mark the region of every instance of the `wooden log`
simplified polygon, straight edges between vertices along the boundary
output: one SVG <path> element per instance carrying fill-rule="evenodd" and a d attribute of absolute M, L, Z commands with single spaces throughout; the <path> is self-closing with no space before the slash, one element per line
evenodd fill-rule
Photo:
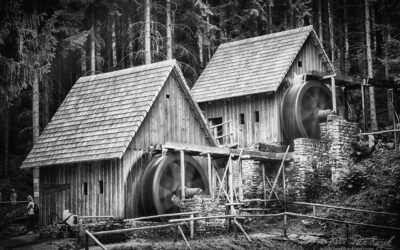
<path fill-rule="evenodd" d="M 287 217 L 286 213 L 287 209 L 286 196 L 286 184 L 285 173 L 285 169 L 283 166 L 282 171 L 282 179 L 283 191 L 283 195 L 284 215 L 284 219 L 283 221 L 284 225 L 284 229 L 283 234 L 286 238 L 287 234 Z"/>
<path fill-rule="evenodd" d="M 146 220 L 162 218 L 178 216 L 184 216 L 197 214 L 200 212 L 196 211 L 192 211 L 188 212 L 174 213 L 169 214 L 165 214 L 149 216 L 134 218 L 130 219 L 126 219 L 122 220 L 125 222 L 136 221 Z"/>
<path fill-rule="evenodd" d="M 352 211 L 370 213 L 374 214 L 391 215 L 396 216 L 400 216 L 400 214 L 395 213 L 381 212 L 368 210 L 353 208 L 345 207 L 330 205 L 314 203 L 301 202 L 287 201 L 287 203 L 295 204 L 300 205 L 306 205 L 310 206 L 323 207 L 337 209 Z"/>
<path fill-rule="evenodd" d="M 254 217 L 280 217 L 284 216 L 284 213 L 278 213 L 274 214 L 249 214 L 243 215 L 243 214 L 237 217 L 238 218 L 242 217 L 246 218 L 251 217 L 249 218 Z"/>
<path fill-rule="evenodd" d="M 358 225 L 363 226 L 380 228 L 387 229 L 396 230 L 400 231 L 400 228 L 388 226 L 385 226 L 370 224 L 356 222 L 344 221 L 334 219 L 318 217 L 307 215 L 299 214 L 288 212 L 285 214 L 296 217 L 300 217 L 314 219 L 320 220 L 333 222 L 338 223 L 347 224 Z"/>
<path fill-rule="evenodd" d="M 331 78 L 331 83 L 332 99 L 333 110 L 337 115 L 337 107 L 336 90 L 335 78 L 333 75 Z"/>
<path fill-rule="evenodd" d="M 240 223 L 239 224 L 235 218 L 234 221 L 235 225 L 239 227 L 239 228 L 243 233 L 249 242 L 251 242 L 251 240 L 247 233 L 246 233 L 244 229 Z"/>
<path fill-rule="evenodd" d="M 265 174 L 266 176 L 265 170 L 265 166 L 262 162 L 261 166 L 262 168 L 262 174 L 263 190 L 263 197 L 265 201 L 267 199 L 266 188 L 266 179 Z M 264 205 L 266 205 L 266 202 L 264 202 Z"/>
<path fill-rule="evenodd" d="M 167 222 L 172 223 L 183 222 L 194 221 L 201 220 L 212 219 L 229 218 L 235 218 L 244 219 L 244 216 L 240 215 L 241 216 L 235 215 L 217 215 L 215 216 L 207 216 L 203 217 L 185 218 L 175 219 L 171 219 Z"/>
<path fill-rule="evenodd" d="M 187 240 L 185 235 L 181 227 L 179 225 L 178 227 L 179 231 L 181 234 L 187 246 L 191 249 L 190 245 Z"/>
<path fill-rule="evenodd" d="M 104 250 L 107 250 L 107 248 L 92 234 L 87 230 L 85 230 L 85 234 L 91 238 L 92 238 L 92 240 Z M 88 250 L 88 239 L 87 237 L 86 244 L 87 244 L 86 246 Z"/>
<path fill-rule="evenodd" d="M 358 134 L 363 136 L 366 135 L 373 135 L 387 133 L 393 133 L 400 132 L 400 129 L 393 129 L 389 130 L 385 130 L 373 132 L 360 133 Z"/>
<path fill-rule="evenodd" d="M 238 164 L 239 164 L 239 193 L 239 200 L 243 200 L 244 199 L 243 188 L 243 172 L 242 159 L 241 157 L 237 160 L 239 160 Z"/>
<path fill-rule="evenodd" d="M 283 158 L 277 175 L 274 182 L 269 196 L 268 199 L 269 201 L 272 198 L 273 194 L 278 182 L 280 174 L 284 166 L 286 156 L 290 148 L 290 145 L 289 145 L 286 150 L 284 158 Z"/>
<path fill-rule="evenodd" d="M 193 220 L 188 223 L 190 224 L 190 238 L 193 239 L 194 239 L 194 230 L 195 230 L 194 226 L 194 222 Z M 194 217 L 194 216 L 192 213 L 190 216 L 191 219 L 195 218 Z"/>
<path fill-rule="evenodd" d="M 211 195 L 211 198 L 214 199 L 215 194 L 212 188 L 212 161 L 211 156 L 208 152 L 207 157 L 207 163 L 208 177 L 209 187 L 209 191 Z"/>
<path fill-rule="evenodd" d="M 177 226 L 178 225 L 182 225 L 185 223 L 180 223 L 182 224 L 164 224 L 160 225 L 148 226 L 132 228 L 120 229 L 105 231 L 94 232 L 91 234 L 96 235 L 103 235 L 120 233 L 124 233 L 133 231 L 137 231 L 151 229 L 160 229 Z"/>
<path fill-rule="evenodd" d="M 184 156 L 184 152 L 182 149 L 180 152 L 180 173 L 181 181 L 181 199 L 182 201 L 185 200 L 185 171 Z"/>

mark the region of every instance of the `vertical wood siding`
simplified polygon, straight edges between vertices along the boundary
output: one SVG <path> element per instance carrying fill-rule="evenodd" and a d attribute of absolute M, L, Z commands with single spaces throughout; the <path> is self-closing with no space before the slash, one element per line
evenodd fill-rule
<path fill-rule="evenodd" d="M 180 87 L 175 76 L 171 74 L 157 98 L 141 126 L 138 130 L 133 140 L 122 158 L 123 170 L 123 175 L 125 199 L 125 217 L 130 218 L 140 216 L 140 200 L 139 202 L 140 192 L 141 178 L 145 168 L 150 160 L 148 155 L 145 151 L 151 145 L 162 144 L 166 142 L 177 142 L 201 145 L 208 145 L 205 135 L 183 91 Z"/>
<path fill-rule="evenodd" d="M 222 117 L 223 122 L 231 120 L 231 132 L 233 132 L 233 136 L 227 138 L 224 142 L 231 143 L 238 143 L 242 146 L 247 146 L 256 143 L 282 143 L 284 139 L 283 135 L 283 131 L 280 124 L 280 106 L 284 92 L 293 82 L 294 75 L 305 73 L 311 70 L 315 70 L 324 72 L 329 69 L 323 62 L 317 50 L 312 43 L 311 38 L 308 38 L 301 50 L 294 60 L 285 77 L 282 86 L 274 93 L 266 93 L 220 100 L 216 101 L 200 103 L 199 104 L 207 119 Z M 245 125 L 240 125 L 240 115 L 242 112 L 245 117 Z M 260 121 L 255 123 L 255 111 L 259 111 Z M 227 126 L 224 126 L 224 134 L 228 133 Z M 298 67 L 298 61 L 302 61 L 302 67 Z"/>
<path fill-rule="evenodd" d="M 56 166 L 43 167 L 40 169 L 41 183 L 41 217 L 43 223 L 50 223 L 57 213 L 62 220 L 63 211 L 67 209 L 76 214 L 86 216 L 112 215 L 118 217 L 124 217 L 124 212 L 123 187 L 120 179 L 122 175 L 121 160 L 106 160 L 104 161 Z M 43 184 L 70 184 L 70 190 L 59 191 L 44 195 Z M 88 182 L 88 194 L 84 195 L 83 182 Z M 103 194 L 100 194 L 99 181 L 103 181 Z"/>

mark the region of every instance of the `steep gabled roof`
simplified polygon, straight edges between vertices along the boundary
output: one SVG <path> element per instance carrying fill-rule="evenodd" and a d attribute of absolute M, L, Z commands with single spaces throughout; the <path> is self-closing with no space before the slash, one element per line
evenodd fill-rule
<path fill-rule="evenodd" d="M 144 120 L 171 72 L 175 72 L 179 79 L 178 81 L 186 95 L 205 132 L 212 145 L 214 141 L 212 136 L 209 132 L 202 113 L 192 97 L 181 72 L 175 60 L 171 60 L 92 76 L 82 77 L 75 84 L 58 110 L 21 166 L 23 168 L 98 160 L 121 158 Z"/>
<path fill-rule="evenodd" d="M 197 102 L 202 102 L 248 95 L 273 91 L 277 90 L 308 37 L 312 37 L 313 41 L 323 60 L 328 62 L 330 68 L 332 68 L 328 58 L 323 50 L 323 48 L 314 31 L 311 25 L 300 28 L 291 30 L 223 44 L 219 47 L 215 54 L 191 90 Z"/>

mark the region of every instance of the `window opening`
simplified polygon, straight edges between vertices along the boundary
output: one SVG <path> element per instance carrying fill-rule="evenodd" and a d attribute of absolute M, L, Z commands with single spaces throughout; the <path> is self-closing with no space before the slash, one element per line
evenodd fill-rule
<path fill-rule="evenodd" d="M 245 118 L 244 113 L 241 113 L 240 116 L 240 123 L 241 125 L 245 124 Z"/>
<path fill-rule="evenodd" d="M 298 67 L 302 67 L 302 61 L 299 60 L 298 63 Z"/>
<path fill-rule="evenodd" d="M 84 195 L 87 195 L 88 193 L 88 183 L 86 182 L 83 183 L 83 190 L 84 188 L 83 192 L 84 190 Z"/>
<path fill-rule="evenodd" d="M 221 125 L 223 126 L 219 126 L 212 129 L 212 133 L 213 133 L 215 137 L 218 137 L 223 135 L 224 127 L 225 125 Z M 214 118 L 210 118 L 209 121 L 210 126 L 214 126 L 217 125 L 222 124 L 222 117 L 218 117 Z M 218 138 L 219 143 L 222 144 L 223 144 L 223 138 L 221 137 L 222 138 Z"/>
<path fill-rule="evenodd" d="M 103 181 L 101 180 L 99 180 L 99 193 L 102 194 L 103 194 Z"/>
<path fill-rule="evenodd" d="M 255 122 L 259 122 L 259 111 L 255 111 Z"/>

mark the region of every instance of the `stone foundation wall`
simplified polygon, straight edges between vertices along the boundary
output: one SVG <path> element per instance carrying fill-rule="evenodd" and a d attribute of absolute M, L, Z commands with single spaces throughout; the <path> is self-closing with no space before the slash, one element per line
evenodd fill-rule
<path fill-rule="evenodd" d="M 195 217 L 204 217 L 221 215 L 225 215 L 225 201 L 215 201 L 210 198 L 202 197 L 196 195 L 193 199 L 187 199 L 183 201 L 182 213 L 183 212 L 199 211 L 199 214 Z M 207 236 L 220 235 L 226 232 L 226 219 L 210 219 L 206 220 L 195 221 L 195 236 Z"/>
<path fill-rule="evenodd" d="M 309 175 L 318 171 L 320 182 L 325 184 L 328 182 L 334 185 L 341 175 L 342 171 L 346 169 L 349 163 L 351 151 L 349 149 L 352 141 L 356 139 L 358 130 L 356 123 L 348 122 L 341 117 L 336 115 L 329 115 L 327 122 L 320 124 L 321 135 L 321 139 L 298 138 L 294 140 L 294 159 L 287 169 L 288 175 L 288 191 L 292 198 L 299 200 L 303 200 L 307 199 L 305 190 L 307 185 L 311 184 L 307 178 Z"/>

